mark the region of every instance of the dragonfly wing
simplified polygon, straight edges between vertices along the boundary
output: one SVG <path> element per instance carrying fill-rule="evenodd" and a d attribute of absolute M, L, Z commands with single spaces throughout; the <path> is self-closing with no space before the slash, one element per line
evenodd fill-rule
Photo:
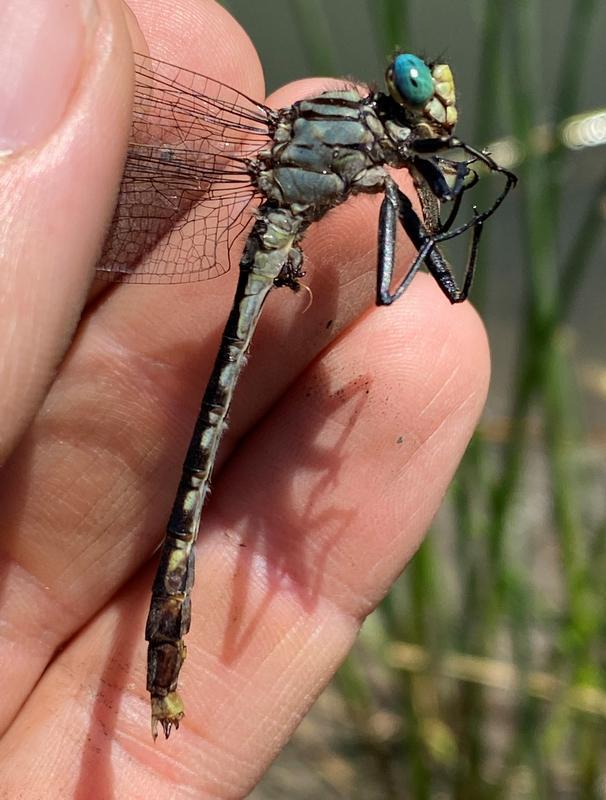
<path fill-rule="evenodd" d="M 116 209 L 97 269 L 100 276 L 110 280 L 149 283 L 178 283 L 214 277 L 228 270 L 230 249 L 251 220 L 247 208 L 255 192 L 251 179 L 249 166 L 252 159 L 270 140 L 271 110 L 218 81 L 178 67 L 142 56 L 137 56 L 132 133 Z"/>

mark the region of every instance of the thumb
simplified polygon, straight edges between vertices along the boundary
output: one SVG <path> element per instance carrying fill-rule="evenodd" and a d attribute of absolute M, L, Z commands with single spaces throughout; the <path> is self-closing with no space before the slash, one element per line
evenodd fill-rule
<path fill-rule="evenodd" d="M 131 102 L 131 46 L 118 0 L 30 0 L 4 0 L 0 49 L 0 459 L 1 465 L 40 405 L 76 328 L 115 200 L 128 138 Z"/>

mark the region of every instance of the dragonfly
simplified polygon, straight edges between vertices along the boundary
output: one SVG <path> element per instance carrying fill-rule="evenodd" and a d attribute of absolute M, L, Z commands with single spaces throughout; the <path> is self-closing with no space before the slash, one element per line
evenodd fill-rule
<path fill-rule="evenodd" d="M 402 295 L 423 263 L 452 304 L 464 301 L 471 287 L 482 229 L 516 183 L 516 176 L 496 163 L 487 151 L 472 147 L 453 135 L 457 114 L 454 80 L 448 64 L 426 62 L 414 54 L 397 52 L 386 70 L 384 91 L 347 85 L 296 102 L 276 111 L 213 79 L 143 55 L 135 55 L 135 88 L 132 132 L 116 209 L 97 269 L 105 279 L 139 283 L 178 283 L 215 277 L 228 270 L 235 245 L 249 228 L 239 263 L 237 288 L 187 452 L 154 579 L 145 636 L 148 643 L 147 686 L 151 701 L 152 733 L 155 740 L 160 724 L 167 739 L 184 715 L 184 705 L 178 691 L 178 678 L 187 653 L 184 639 L 190 627 L 196 539 L 218 449 L 234 392 L 266 298 L 278 286 L 298 290 L 304 275 L 302 241 L 310 225 L 355 194 L 382 193 L 378 224 L 376 304 L 389 305 Z M 473 209 L 469 219 L 458 223 L 462 197 L 478 182 L 480 165 L 503 178 L 502 190 L 486 210 Z M 470 246 L 461 287 L 440 245 L 469 232 Z M 393 289 L 397 227 L 402 226 L 417 254 Z M 399 168 L 410 172 L 422 207 L 419 215 L 392 175 Z M 259 201 L 253 214 L 248 210 L 254 197 Z M 450 211 L 443 220 L 440 207 L 448 205 Z"/>

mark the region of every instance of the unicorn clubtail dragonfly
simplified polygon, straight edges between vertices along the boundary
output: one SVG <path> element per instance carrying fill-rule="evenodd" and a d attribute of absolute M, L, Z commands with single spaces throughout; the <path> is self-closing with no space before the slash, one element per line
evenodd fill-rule
<path fill-rule="evenodd" d="M 221 274 L 228 268 L 230 251 L 247 226 L 251 226 L 239 263 L 239 278 L 233 302 L 187 453 L 154 583 L 146 631 L 148 646 L 147 688 L 151 696 L 153 736 L 160 722 L 166 737 L 185 713 L 176 687 L 186 651 L 184 637 L 190 627 L 190 597 L 194 576 L 194 547 L 215 458 L 238 378 L 265 300 L 272 289 L 283 285 L 296 290 L 303 275 L 301 243 L 309 225 L 358 192 L 383 194 L 378 223 L 377 305 L 389 305 L 401 296 L 423 263 L 453 304 L 466 299 L 473 276 L 483 224 L 494 213 L 517 180 L 513 174 L 497 165 L 490 155 L 455 138 L 453 132 L 457 118 L 453 77 L 447 64 L 425 62 L 413 54 L 398 53 L 386 71 L 386 92 L 343 86 L 276 111 L 215 80 L 157 60 L 135 56 L 136 84 L 132 135 L 116 210 L 98 270 L 106 278 L 131 282 L 170 283 L 199 280 Z M 462 196 L 477 182 L 479 164 L 503 176 L 504 186 L 490 207 L 457 224 Z M 469 231 L 470 247 L 462 285 L 458 285 L 439 244 Z M 396 233 L 400 224 L 418 252 L 403 278 L 393 289 Z M 410 171 L 421 202 L 421 217 L 390 174 L 390 168 Z M 247 208 L 255 195 L 260 200 L 253 216 Z M 451 211 L 442 220 L 439 207 L 447 203 Z"/>

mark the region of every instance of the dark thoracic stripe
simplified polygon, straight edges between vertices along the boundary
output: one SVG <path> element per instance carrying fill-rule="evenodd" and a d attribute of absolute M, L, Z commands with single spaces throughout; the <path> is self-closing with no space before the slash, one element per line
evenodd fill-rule
<path fill-rule="evenodd" d="M 301 109 L 300 107 L 298 117 L 307 121 L 313 121 L 326 122 L 328 118 L 320 112 L 310 108 L 306 109 Z M 330 121 L 359 121 L 359 116 L 353 116 L 345 114 L 341 115 L 335 114 L 330 116 Z M 343 107 L 339 105 L 338 107 Z"/>
<path fill-rule="evenodd" d="M 360 101 L 349 100 L 342 97 L 324 97 L 320 96 L 309 100 L 300 101 L 300 105 L 305 104 L 311 104 L 319 106 L 336 106 L 345 108 L 349 108 L 353 110 L 359 110 L 361 105 Z M 338 89 L 334 89 L 335 92 L 342 91 Z"/>

